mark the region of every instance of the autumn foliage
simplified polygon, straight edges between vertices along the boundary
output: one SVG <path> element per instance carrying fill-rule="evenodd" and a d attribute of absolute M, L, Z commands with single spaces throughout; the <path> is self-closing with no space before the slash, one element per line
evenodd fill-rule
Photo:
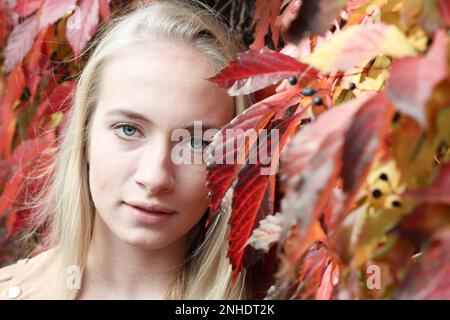
<path fill-rule="evenodd" d="M 450 45 L 449 40 L 450 0 L 256 0 L 254 11 L 254 40 L 250 47 L 210 80 L 228 89 L 230 96 L 253 93 L 260 99 L 222 129 L 262 130 L 279 129 L 279 144 L 271 146 L 271 139 L 249 140 L 245 147 L 268 148 L 279 169 L 277 175 L 262 175 L 260 169 L 268 165 L 263 163 L 226 164 L 208 163 L 208 186 L 210 190 L 210 220 L 226 205 L 232 206 L 229 258 L 236 276 L 243 268 L 252 270 L 269 284 L 258 296 L 270 299 L 450 299 Z M 74 77 L 82 68 L 80 55 L 97 30 L 99 22 L 110 17 L 110 2 L 105 0 L 17 1 L 14 7 L 2 2 L 0 9 L 0 43 L 4 52 L 0 85 L 0 155 L 0 217 L 6 230 L 5 245 L 20 234 L 24 218 L 33 212 L 14 206 L 39 187 L 39 179 L 32 185 L 25 183 L 43 161 L 35 162 L 40 152 L 54 143 L 60 133 L 74 88 Z M 216 135 L 207 152 L 230 144 L 236 146 L 230 152 L 236 156 L 238 134 Z M 8 259 L 7 250 L 0 250 L 0 259 Z M 248 160 L 250 151 L 243 153 Z M 231 204 L 226 200 L 231 193 Z"/>

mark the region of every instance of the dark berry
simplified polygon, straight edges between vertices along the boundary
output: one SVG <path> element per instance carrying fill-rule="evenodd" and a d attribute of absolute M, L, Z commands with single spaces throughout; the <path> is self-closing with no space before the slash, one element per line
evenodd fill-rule
<path fill-rule="evenodd" d="M 375 198 L 379 198 L 383 195 L 381 191 L 378 189 L 374 189 L 372 192 L 372 196 Z"/>
<path fill-rule="evenodd" d="M 318 105 L 323 105 L 323 101 L 321 97 L 317 96 L 315 97 L 314 97 L 312 101 L 313 105 L 320 106 Z"/>
<path fill-rule="evenodd" d="M 347 21 L 346 19 L 340 19 L 339 24 L 339 29 L 341 29 L 346 25 Z"/>
<path fill-rule="evenodd" d="M 388 181 L 388 177 L 387 174 L 383 173 L 382 172 L 379 176 L 380 179 L 386 181 Z"/>
<path fill-rule="evenodd" d="M 66 72 L 65 72 L 61 78 L 62 82 L 63 81 L 69 80 L 71 76 L 70 73 Z"/>
<path fill-rule="evenodd" d="M 25 88 L 25 89 L 22 94 L 21 99 L 22 100 L 28 100 L 30 98 L 31 94 L 28 88 Z"/>
<path fill-rule="evenodd" d="M 304 88 L 302 91 L 302 95 L 305 96 L 311 96 L 315 94 L 316 92 L 317 91 L 313 88 Z"/>
<path fill-rule="evenodd" d="M 354 82 L 350 82 L 349 85 L 349 90 L 353 90 L 356 89 L 356 84 Z"/>
<path fill-rule="evenodd" d="M 288 79 L 288 80 L 291 85 L 293 85 L 297 84 L 297 77 L 293 76 L 290 76 Z"/>
<path fill-rule="evenodd" d="M 398 201 L 396 200 L 392 202 L 392 205 L 395 207 L 401 207 L 401 203 Z"/>
<path fill-rule="evenodd" d="M 394 123 L 396 123 L 400 118 L 401 114 L 397 111 L 394 115 L 392 121 Z"/>

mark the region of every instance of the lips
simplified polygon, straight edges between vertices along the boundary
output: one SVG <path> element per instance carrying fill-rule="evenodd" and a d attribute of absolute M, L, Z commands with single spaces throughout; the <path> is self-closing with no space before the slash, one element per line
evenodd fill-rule
<path fill-rule="evenodd" d="M 126 201 L 125 204 L 150 214 L 168 215 L 177 213 L 176 212 L 176 211 L 166 206 L 158 204 L 147 203 L 139 201 Z"/>

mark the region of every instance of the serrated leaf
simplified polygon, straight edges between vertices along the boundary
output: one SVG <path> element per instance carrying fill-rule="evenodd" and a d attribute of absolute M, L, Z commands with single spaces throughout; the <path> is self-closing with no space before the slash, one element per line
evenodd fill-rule
<path fill-rule="evenodd" d="M 291 76 L 299 77 L 308 80 L 315 76 L 317 72 L 308 66 L 291 57 L 275 51 L 264 48 L 258 52 L 254 51 L 249 51 L 239 54 L 236 60 L 233 61 L 217 75 L 207 80 L 220 84 L 228 89 L 228 93 L 232 96 L 248 94 L 255 91 L 265 88 Z"/>
<path fill-rule="evenodd" d="M 258 145 L 251 149 L 249 159 L 256 159 L 255 163 L 250 160 L 244 168 L 239 172 L 237 182 L 233 194 L 232 214 L 230 219 L 231 229 L 229 238 L 230 244 L 228 255 L 233 267 L 235 277 L 240 272 L 247 242 L 252 232 L 257 226 L 260 220 L 273 213 L 266 210 L 261 211 L 263 200 L 269 186 L 270 173 L 275 174 L 276 171 L 264 172 L 273 166 L 278 167 L 279 154 L 288 138 L 292 135 L 299 122 L 299 113 L 284 121 L 280 126 L 276 128 L 278 134 L 276 136 L 272 131 L 270 134 L 260 137 Z M 261 150 L 266 151 L 267 158 L 261 160 Z M 266 164 L 266 160 L 271 161 Z"/>
<path fill-rule="evenodd" d="M 299 102 L 299 95 L 298 90 L 293 89 L 284 91 L 269 97 L 253 105 L 240 114 L 229 123 L 221 129 L 220 133 L 216 135 L 206 151 L 208 156 L 207 167 L 208 171 L 207 178 L 207 184 L 211 193 L 210 200 L 210 216 L 208 223 L 215 215 L 220 206 L 220 202 L 231 185 L 238 172 L 248 155 L 248 151 L 252 145 L 251 141 L 240 142 L 247 132 L 257 131 L 266 125 L 275 113 L 284 113 L 287 108 Z M 232 159 L 232 161 L 227 161 L 227 159 Z"/>

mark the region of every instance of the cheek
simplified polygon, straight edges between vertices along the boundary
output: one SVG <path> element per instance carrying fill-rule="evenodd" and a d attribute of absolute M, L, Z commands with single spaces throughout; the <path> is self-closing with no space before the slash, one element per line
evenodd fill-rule
<path fill-rule="evenodd" d="M 114 149 L 116 148 L 112 137 L 104 130 L 100 130 L 94 127 L 91 135 L 89 155 L 89 179 L 90 187 L 93 199 L 102 201 L 103 197 L 112 199 L 121 183 L 127 167 L 125 158 L 120 156 L 120 154 Z"/>
<path fill-rule="evenodd" d="M 177 188 L 179 188 L 179 194 L 183 196 L 183 201 L 186 205 L 190 205 L 190 207 L 195 208 L 201 213 L 205 211 L 208 205 L 208 189 L 206 185 L 206 178 L 207 176 L 206 167 L 202 165 L 187 165 L 179 168 L 177 179 Z"/>

